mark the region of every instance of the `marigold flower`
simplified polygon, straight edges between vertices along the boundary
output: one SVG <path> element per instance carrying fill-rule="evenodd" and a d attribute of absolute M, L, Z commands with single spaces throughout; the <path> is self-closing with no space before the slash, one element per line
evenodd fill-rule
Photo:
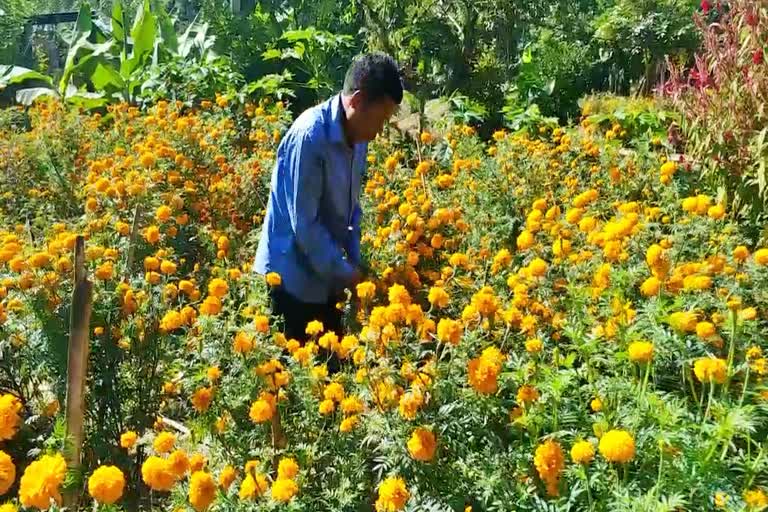
<path fill-rule="evenodd" d="M 241 484 L 239 491 L 239 496 L 240 500 L 244 500 L 253 499 L 264 494 L 269 487 L 269 485 L 265 475 L 259 473 L 254 476 L 249 471 Z"/>
<path fill-rule="evenodd" d="M 235 336 L 233 343 L 232 348 L 235 353 L 242 354 L 246 354 L 253 349 L 254 341 L 254 336 L 248 334 L 240 330 Z"/>
<path fill-rule="evenodd" d="M 640 288 L 641 293 L 645 296 L 648 297 L 654 296 L 658 294 L 661 288 L 661 282 L 656 276 L 651 276 L 645 280 L 642 284 Z"/>
<path fill-rule="evenodd" d="M 438 322 L 437 329 L 437 336 L 438 340 L 444 343 L 449 343 L 453 345 L 457 345 L 461 339 L 462 329 L 461 323 L 455 320 L 443 318 Z"/>
<path fill-rule="evenodd" d="M 525 342 L 525 347 L 527 352 L 532 353 L 537 353 L 541 351 L 543 347 L 543 344 L 541 340 L 537 338 L 533 338 L 535 339 L 530 339 Z"/>
<path fill-rule="evenodd" d="M 144 236 L 145 240 L 152 245 L 157 244 L 160 238 L 160 232 L 158 226 L 150 226 L 145 229 Z"/>
<path fill-rule="evenodd" d="M 189 485 L 189 501 L 193 508 L 198 512 L 206 510 L 215 498 L 217 486 L 209 472 L 197 471 L 192 474 Z"/>
<path fill-rule="evenodd" d="M 185 450 L 177 449 L 170 454 L 166 460 L 170 469 L 178 479 L 182 479 L 189 469 L 189 459 Z"/>
<path fill-rule="evenodd" d="M 375 294 L 376 288 L 375 284 L 369 281 L 366 281 L 361 283 L 356 286 L 356 292 L 358 297 L 365 300 L 373 298 Z"/>
<path fill-rule="evenodd" d="M 103 504 L 112 505 L 122 497 L 125 484 L 125 479 L 121 470 L 114 466 L 99 466 L 88 479 L 88 491 L 91 497 Z"/>
<path fill-rule="evenodd" d="M 253 402 L 250 408 L 249 416 L 252 421 L 256 423 L 262 423 L 271 420 L 274 414 L 276 407 L 274 396 L 268 393 L 262 393 L 259 399 Z"/>
<path fill-rule="evenodd" d="M 219 486 L 226 492 L 237 477 L 237 472 L 235 468 L 230 465 L 226 465 L 222 470 L 219 476 Z"/>
<path fill-rule="evenodd" d="M 756 264 L 766 266 L 764 265 L 768 265 L 768 248 L 761 248 L 754 252 L 753 258 Z"/>
<path fill-rule="evenodd" d="M 19 414 L 22 409 L 22 404 L 16 396 L 9 394 L 4 394 L 0 396 L 0 441 L 12 439 L 15 435 L 21 422 L 21 418 Z"/>
<path fill-rule="evenodd" d="M 218 315 L 222 308 L 222 304 L 220 299 L 216 296 L 212 295 L 208 295 L 205 299 L 199 309 L 202 315 L 206 315 L 213 316 Z"/>
<path fill-rule="evenodd" d="M 428 297 L 430 304 L 434 307 L 439 308 L 443 308 L 447 306 L 450 300 L 448 293 L 441 287 L 432 287 L 429 292 Z"/>
<path fill-rule="evenodd" d="M 590 441 L 578 441 L 573 446 L 571 450 L 571 457 L 574 463 L 586 465 L 590 463 L 593 460 L 595 452 L 594 447 Z"/>
<path fill-rule="evenodd" d="M 153 442 L 153 448 L 157 453 L 161 454 L 170 452 L 173 448 L 175 444 L 176 440 L 176 436 L 172 433 L 168 432 L 160 432 L 155 438 Z"/>
<path fill-rule="evenodd" d="M 528 385 L 522 385 L 518 390 L 516 397 L 518 403 L 523 404 L 528 404 L 536 401 L 541 397 L 538 391 L 535 387 Z"/>
<path fill-rule="evenodd" d="M 65 478 L 67 469 L 66 463 L 62 455 L 58 453 L 54 455 L 45 455 L 28 465 L 21 478 L 19 489 L 19 499 L 23 507 L 30 508 L 34 507 L 46 511 L 50 506 L 52 500 L 61 505 L 61 497 L 59 489 Z"/>
<path fill-rule="evenodd" d="M 378 490 L 378 498 L 375 504 L 376 512 L 394 512 L 403 510 L 411 494 L 407 490 L 405 481 L 399 477 L 389 477 L 380 484 Z"/>
<path fill-rule="evenodd" d="M 209 295 L 214 297 L 221 298 L 225 296 L 228 292 L 229 288 L 227 282 L 220 278 L 215 278 L 210 281 L 208 285 L 208 289 Z"/>
<path fill-rule="evenodd" d="M 755 510 L 761 510 L 768 506 L 768 495 L 761 489 L 752 489 L 744 492 L 744 500 L 747 506 Z"/>
<path fill-rule="evenodd" d="M 359 421 L 359 416 L 354 415 L 346 418 L 341 422 L 339 430 L 343 433 L 347 433 L 354 429 L 358 425 Z"/>
<path fill-rule="evenodd" d="M 625 463 L 633 459 L 635 454 L 635 443 L 631 434 L 623 430 L 614 429 L 604 433 L 599 442 L 599 450 L 602 456 L 610 462 Z"/>
<path fill-rule="evenodd" d="M 555 441 L 549 440 L 537 447 L 534 458 L 534 464 L 540 477 L 546 485 L 548 495 L 555 496 L 559 495 L 558 486 L 560 475 L 564 468 L 564 457 L 561 446 Z"/>
<path fill-rule="evenodd" d="M 272 287 L 276 287 L 281 285 L 282 281 L 281 277 L 278 273 L 274 272 L 269 272 L 265 277 L 265 279 L 268 285 Z"/>
<path fill-rule="evenodd" d="M 654 346 L 652 342 L 638 341 L 630 343 L 628 351 L 630 361 L 638 363 L 648 363 L 653 358 Z"/>
<path fill-rule="evenodd" d="M 436 446 L 436 441 L 434 433 L 427 429 L 421 427 L 414 430 L 410 438 L 407 443 L 407 447 L 410 454 L 414 459 L 424 462 L 430 462 L 434 457 Z"/>
<path fill-rule="evenodd" d="M 0 496 L 4 495 L 14 483 L 16 476 L 16 468 L 10 456 L 4 451 L 0 450 Z"/>
<path fill-rule="evenodd" d="M 317 320 L 313 320 L 307 324 L 305 331 L 306 335 L 313 336 L 320 334 L 324 331 L 323 323 Z"/>
<path fill-rule="evenodd" d="M 690 312 L 674 312 L 669 317 L 669 323 L 672 327 L 674 329 L 681 332 L 692 332 L 696 331 L 697 317 L 696 313 Z"/>
<path fill-rule="evenodd" d="M 703 383 L 707 382 L 720 384 L 724 382 L 726 378 L 726 363 L 723 359 L 711 357 L 698 358 L 694 363 L 694 373 L 699 381 Z"/>
<path fill-rule="evenodd" d="M 324 398 L 328 400 L 332 400 L 336 402 L 340 402 L 344 400 L 345 394 L 343 386 L 337 382 L 332 382 L 325 388 L 323 392 Z"/>
<path fill-rule="evenodd" d="M 138 434 L 134 431 L 127 431 L 121 435 L 120 440 L 120 445 L 122 448 L 129 449 L 133 447 L 138 439 Z"/>
<path fill-rule="evenodd" d="M 213 389 L 210 387 L 203 387 L 196 390 L 193 395 L 191 399 L 192 404 L 194 408 L 197 412 L 205 412 L 209 407 L 213 397 Z"/>

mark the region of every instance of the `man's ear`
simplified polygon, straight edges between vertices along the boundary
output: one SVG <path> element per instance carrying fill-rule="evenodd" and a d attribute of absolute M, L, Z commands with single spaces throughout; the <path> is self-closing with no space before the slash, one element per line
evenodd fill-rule
<path fill-rule="evenodd" d="M 362 108 L 365 101 L 365 96 L 364 92 L 360 90 L 356 90 L 350 97 L 349 101 L 351 106 L 356 110 L 358 110 Z"/>

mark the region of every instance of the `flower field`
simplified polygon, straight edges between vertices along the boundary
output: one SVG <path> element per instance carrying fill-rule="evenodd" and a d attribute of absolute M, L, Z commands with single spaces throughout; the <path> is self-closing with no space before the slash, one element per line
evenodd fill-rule
<path fill-rule="evenodd" d="M 256 276 L 251 271 L 277 145 L 291 118 L 281 102 L 240 103 L 220 97 L 195 107 L 163 101 L 146 110 L 116 104 L 103 114 L 84 114 L 52 102 L 0 113 L 0 280 L 0 503 L 0 512 L 69 506 L 107 510 L 465 511 L 756 511 L 768 508 L 768 360 L 768 245 L 746 238 L 731 213 L 661 138 L 612 119 L 563 128 L 544 124 L 529 133 L 497 132 L 485 142 L 467 125 L 434 126 L 412 139 L 392 129 L 370 146 L 365 190 L 363 252 L 373 272 L 344 305 L 347 335 L 340 339 L 317 322 L 307 329 L 315 340 L 303 346 L 284 337 L 270 312 L 266 289 L 279 284 L 280 275 Z M 76 235 L 84 235 L 87 273 L 94 284 L 82 467 L 66 468 L 71 446 L 63 424 Z M 342 360 L 341 372 L 330 374 L 323 356 L 331 350 Z"/>

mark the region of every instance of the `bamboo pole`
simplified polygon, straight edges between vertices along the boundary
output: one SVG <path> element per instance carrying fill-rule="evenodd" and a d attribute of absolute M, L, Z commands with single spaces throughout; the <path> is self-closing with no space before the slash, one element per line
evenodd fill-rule
<path fill-rule="evenodd" d="M 69 444 L 66 453 L 68 468 L 79 468 L 81 462 L 82 446 L 84 433 L 85 389 L 89 348 L 89 329 L 92 305 L 92 284 L 86 277 L 84 239 L 81 235 L 76 238 L 75 248 L 74 283 L 70 315 L 70 332 L 68 353 L 66 400 L 66 438 Z M 76 509 L 79 492 L 75 490 L 68 493 L 65 498 L 66 506 Z"/>

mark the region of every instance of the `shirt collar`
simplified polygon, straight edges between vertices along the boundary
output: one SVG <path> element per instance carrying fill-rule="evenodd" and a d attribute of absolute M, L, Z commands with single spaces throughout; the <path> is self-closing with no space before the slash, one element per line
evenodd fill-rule
<path fill-rule="evenodd" d="M 343 123 L 344 110 L 343 108 L 341 94 L 337 94 L 330 100 L 331 116 L 331 123 L 329 135 L 332 142 L 336 142 L 342 144 L 346 147 L 348 146 L 344 132 Z"/>

